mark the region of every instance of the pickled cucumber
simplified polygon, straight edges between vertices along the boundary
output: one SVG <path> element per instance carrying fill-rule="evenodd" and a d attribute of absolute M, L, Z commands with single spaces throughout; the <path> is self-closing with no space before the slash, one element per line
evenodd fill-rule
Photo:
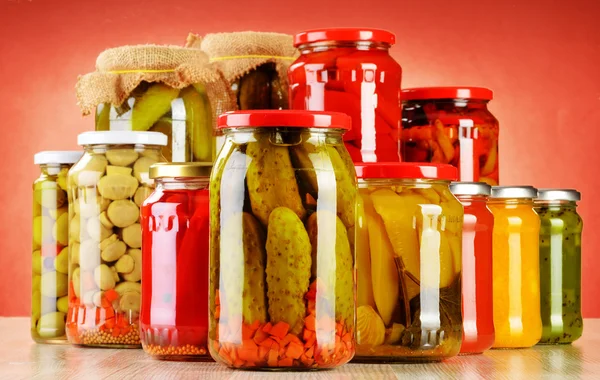
<path fill-rule="evenodd" d="M 292 210 L 300 219 L 304 218 L 306 213 L 300 197 L 293 166 L 291 162 L 288 147 L 272 145 L 269 141 L 269 134 L 261 135 L 258 142 L 248 143 L 246 150 L 246 155 L 252 158 L 247 170 L 247 184 L 252 210 L 254 214 L 265 227 L 268 222 L 270 214 L 275 208 L 282 206 Z"/>
<path fill-rule="evenodd" d="M 353 276 L 354 260 L 346 229 L 339 217 L 327 211 L 318 211 L 310 216 L 307 222 L 307 231 L 312 248 L 312 277 L 326 282 L 329 278 L 335 285 L 334 287 L 326 287 L 326 289 L 335 289 L 335 310 L 336 320 L 342 319 L 347 323 L 352 323 L 354 314 L 354 287 Z M 335 255 L 329 250 L 335 250 Z"/>
<path fill-rule="evenodd" d="M 205 91 L 201 93 L 197 90 L 202 90 L 202 86 L 198 85 L 193 87 L 189 87 L 181 91 L 181 96 L 185 105 L 187 126 L 186 131 L 193 150 L 194 160 L 201 161 L 211 161 L 213 153 L 213 146 L 212 125 L 210 104 L 207 100 Z"/>
<path fill-rule="evenodd" d="M 272 211 L 269 218 L 266 248 L 267 256 L 266 274 L 268 303 L 268 311 L 271 322 L 275 323 L 282 321 L 289 324 L 291 332 L 297 334 L 301 332 L 304 324 L 303 320 L 306 313 L 306 308 L 304 300 L 304 296 L 308 289 L 311 272 L 311 244 L 307 233 L 301 220 L 293 210 L 285 207 L 278 207 Z"/>
<path fill-rule="evenodd" d="M 171 102 L 178 97 L 179 93 L 178 89 L 173 88 L 161 83 L 153 83 L 140 98 L 137 98 L 133 106 L 131 121 L 132 130 L 137 131 L 147 131 L 165 114 L 171 110 Z"/>
<path fill-rule="evenodd" d="M 270 83 L 270 77 L 269 72 L 265 70 L 265 68 L 261 66 L 245 75 L 240 79 L 238 87 L 239 97 L 238 101 L 240 110 L 252 110 L 269 109 L 271 96 Z"/>

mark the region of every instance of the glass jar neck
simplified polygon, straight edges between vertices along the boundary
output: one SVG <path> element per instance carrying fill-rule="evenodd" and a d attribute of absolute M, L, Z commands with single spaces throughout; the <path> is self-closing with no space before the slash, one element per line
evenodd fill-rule
<path fill-rule="evenodd" d="M 155 185 L 157 190 L 199 190 L 208 189 L 210 177 L 181 177 L 179 178 L 159 178 L 155 179 Z"/>
<path fill-rule="evenodd" d="M 41 174 L 42 176 L 46 176 L 57 175 L 61 170 L 66 169 L 68 170 L 71 166 L 71 164 L 57 164 L 53 163 L 51 164 L 41 164 L 40 167 Z"/>
<path fill-rule="evenodd" d="M 496 205 L 526 205 L 533 206 L 533 199 L 531 198 L 490 198 L 489 200 L 489 204 Z"/>
<path fill-rule="evenodd" d="M 428 188 L 433 185 L 449 186 L 450 181 L 429 179 L 408 179 L 386 178 L 371 178 L 367 179 L 363 178 L 359 178 L 358 183 L 359 187 L 363 187 L 375 185 L 390 186 L 405 186 L 417 188 Z"/>
<path fill-rule="evenodd" d="M 108 150 L 115 149 L 131 149 L 137 151 L 150 150 L 159 151 L 163 147 L 156 145 L 134 144 L 92 144 L 90 145 L 85 145 L 83 148 L 86 153 L 99 153 L 104 152 Z"/>
<path fill-rule="evenodd" d="M 406 105 L 409 106 L 415 104 L 420 104 L 431 103 L 439 105 L 445 105 L 443 104 L 451 105 L 456 108 L 462 108 L 467 107 L 470 109 L 487 109 L 488 104 L 490 100 L 474 99 L 420 99 L 414 100 L 406 101 Z"/>
<path fill-rule="evenodd" d="M 547 207 L 545 208 L 551 207 L 570 208 L 575 209 L 577 206 L 577 202 L 575 201 L 561 200 L 536 200 L 534 203 L 536 207 Z"/>
<path fill-rule="evenodd" d="M 269 138 L 271 143 L 275 145 L 288 146 L 293 146 L 312 139 L 316 139 L 315 143 L 322 141 L 323 143 L 334 144 L 342 142 L 342 137 L 346 130 L 335 128 L 315 128 L 293 127 L 246 127 L 242 128 L 228 128 L 222 129 L 223 134 L 228 138 L 233 139 L 237 144 L 241 144 L 258 141 L 258 135 L 271 135 Z"/>
<path fill-rule="evenodd" d="M 301 54 L 308 54 L 335 49 L 345 49 L 369 51 L 379 51 L 387 53 L 391 45 L 386 43 L 374 41 L 321 41 L 319 42 L 309 43 L 301 45 L 298 48 Z"/>
<path fill-rule="evenodd" d="M 489 199 L 489 197 L 484 195 L 455 195 L 460 201 L 469 202 L 476 202 L 487 203 Z"/>

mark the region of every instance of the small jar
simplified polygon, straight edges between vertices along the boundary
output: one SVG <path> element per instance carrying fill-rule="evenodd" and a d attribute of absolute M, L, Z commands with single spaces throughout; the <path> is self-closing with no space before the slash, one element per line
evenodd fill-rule
<path fill-rule="evenodd" d="M 540 189 L 535 204 L 535 209 L 540 216 L 541 226 L 539 243 L 540 247 L 540 267 L 542 334 L 541 344 L 552 344 L 571 343 L 580 338 L 583 330 L 583 321 L 581 311 L 581 237 L 583 225 L 582 219 L 577 212 L 577 203 L 582 198 L 577 190 L 563 189 Z"/>
<path fill-rule="evenodd" d="M 537 189 L 530 186 L 512 186 L 508 187 L 492 187 L 492 194 L 488 204 L 494 216 L 493 241 L 493 305 L 495 336 L 494 348 L 521 348 L 534 346 L 540 340 L 542 329 L 540 309 L 539 235 L 540 229 L 540 219 L 533 208 L 533 201 L 537 196 Z"/>
<path fill-rule="evenodd" d="M 365 163 L 356 165 L 359 183 L 356 237 L 357 275 L 357 348 L 356 361 L 377 363 L 396 362 L 426 362 L 437 361 L 457 355 L 460 351 L 462 332 L 461 301 L 461 255 L 463 207 L 449 190 L 450 181 L 456 179 L 457 169 L 449 165 L 401 163 Z"/>
<path fill-rule="evenodd" d="M 461 350 L 461 354 L 470 354 L 481 353 L 491 348 L 494 342 L 493 305 L 493 280 L 492 259 L 493 237 L 493 214 L 487 206 L 488 198 L 491 193 L 491 187 L 484 183 L 456 182 L 450 185 L 450 189 L 463 205 L 464 209 L 462 244 L 462 300 L 463 322 L 463 336 Z"/>
<path fill-rule="evenodd" d="M 355 310 L 354 256 L 351 246 L 355 217 L 356 177 L 352 163 L 342 140 L 342 135 L 350 126 L 350 118 L 344 114 L 300 111 L 239 111 L 220 115 L 219 127 L 227 138 L 211 174 L 210 195 L 211 224 L 209 350 L 214 360 L 234 368 L 279 369 L 312 369 L 333 368 L 348 362 L 354 354 Z"/>
<path fill-rule="evenodd" d="M 402 90 L 402 147 L 403 160 L 409 162 L 422 162 L 449 163 L 459 168 L 459 180 L 484 182 L 494 186 L 499 184 L 498 158 L 498 140 L 499 134 L 498 121 L 488 109 L 488 102 L 493 99 L 493 92 L 487 88 L 469 87 L 432 87 L 430 88 L 415 88 Z"/>
<path fill-rule="evenodd" d="M 31 333 L 33 340 L 39 343 L 66 343 L 65 328 L 65 320 L 68 309 L 67 284 L 68 264 L 68 217 L 67 174 L 70 167 L 82 157 L 82 151 L 45 151 L 35 154 L 34 163 L 40 166 L 41 176 L 33 183 L 33 225 L 32 254 L 32 288 Z"/>
<path fill-rule="evenodd" d="M 192 163 L 170 164 L 154 164 L 150 169 L 150 178 L 155 180 L 156 188 L 143 204 L 141 210 L 142 240 L 142 296 L 140 322 L 142 345 L 145 352 L 158 359 L 191 361 L 198 360 L 210 360 L 207 348 L 208 316 L 209 234 L 209 180 L 212 163 Z"/>
<path fill-rule="evenodd" d="M 290 88 L 290 104 L 292 109 L 343 112 L 352 117 L 352 129 L 343 136 L 346 146 L 354 162 L 400 162 L 400 90 L 402 75 L 402 67 L 389 55 L 389 50 L 395 42 L 395 35 L 388 31 L 377 29 L 353 28 L 332 28 L 306 31 L 295 35 L 294 44 L 301 53 L 300 57 L 293 63 L 288 72 Z"/>
<path fill-rule="evenodd" d="M 149 177 L 149 167 L 155 163 L 165 161 L 160 149 L 168 143 L 165 134 L 153 132 L 107 131 L 103 132 L 87 132 L 79 135 L 78 143 L 84 147 L 84 156 L 70 169 L 68 182 L 69 204 L 69 309 L 67 317 L 67 336 L 70 343 L 85 346 L 136 348 L 140 346 L 139 321 L 142 265 L 140 212 L 139 208 L 153 189 L 153 181 Z"/>

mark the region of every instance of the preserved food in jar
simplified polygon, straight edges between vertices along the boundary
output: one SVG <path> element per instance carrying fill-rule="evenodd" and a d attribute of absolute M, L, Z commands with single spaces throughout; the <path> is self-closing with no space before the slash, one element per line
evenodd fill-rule
<path fill-rule="evenodd" d="M 108 49 L 101 53 L 96 60 L 96 71 L 80 77 L 76 86 L 79 105 L 84 116 L 95 111 L 95 131 L 148 131 L 164 133 L 168 138 L 167 144 L 162 150 L 163 155 L 169 162 L 210 161 L 214 159 L 215 149 L 215 139 L 213 135 L 213 125 L 219 108 L 215 106 L 217 102 L 216 98 L 227 91 L 226 83 L 217 69 L 210 64 L 208 56 L 200 50 L 175 46 L 145 45 L 125 46 Z"/>
<path fill-rule="evenodd" d="M 402 91 L 402 148 L 403 160 L 409 162 L 422 162 L 449 163 L 459 168 L 459 181 L 473 181 L 484 182 L 494 186 L 499 184 L 499 174 L 498 139 L 499 135 L 498 120 L 488 111 L 487 104 L 493 97 L 492 91 L 486 88 L 470 87 L 432 87 L 407 89 Z"/>
<path fill-rule="evenodd" d="M 289 69 L 290 97 L 291 108 L 318 111 L 330 111 L 347 113 L 352 119 L 352 129 L 344 135 L 346 146 L 354 162 L 400 162 L 400 89 L 402 73 L 401 67 L 389 54 L 389 49 L 395 42 L 395 36 L 391 32 L 377 29 L 342 28 L 311 30 L 295 35 L 294 44 L 302 53 Z"/>
<path fill-rule="evenodd" d="M 46 151 L 37 153 L 34 157 L 35 164 L 40 166 L 41 176 L 33 183 L 32 295 L 31 322 L 31 336 L 37 343 L 66 343 L 65 328 L 65 321 L 68 308 L 67 285 L 68 261 L 68 219 L 67 174 L 70 167 L 81 158 L 83 152 L 77 151 Z"/>
<path fill-rule="evenodd" d="M 355 218 L 356 175 L 349 156 L 342 142 L 342 133 L 350 127 L 350 120 L 346 115 L 335 113 L 296 111 L 242 111 L 223 114 L 218 123 L 227 138 L 213 169 L 210 186 L 211 224 L 209 350 L 215 360 L 235 368 L 282 368 L 311 369 L 336 367 L 350 360 L 355 351 L 354 332 L 354 256 L 350 245 Z"/>
<path fill-rule="evenodd" d="M 463 207 L 449 190 L 450 181 L 456 179 L 457 169 L 449 165 L 401 163 L 365 163 L 356 165 L 359 183 L 356 235 L 357 277 L 357 351 L 355 360 L 367 362 L 415 362 L 438 361 L 458 354 L 461 345 L 462 329 L 461 304 L 461 256 Z"/>
<path fill-rule="evenodd" d="M 492 195 L 488 204 L 494 216 L 493 241 L 493 305 L 495 336 L 494 348 L 514 348 L 531 347 L 540 340 L 542 330 L 540 306 L 539 242 L 540 220 L 533 208 L 533 200 L 537 195 L 537 190 L 530 186 L 515 186 L 511 187 L 492 187 Z"/>
<path fill-rule="evenodd" d="M 68 182 L 69 212 L 69 308 L 67 318 L 67 337 L 70 343 L 87 346 L 136 347 L 140 346 L 139 321 L 142 263 L 140 214 L 139 207 L 153 189 L 153 181 L 149 177 L 148 170 L 151 165 L 165 160 L 160 151 L 167 141 L 167 136 L 154 132 L 109 131 L 105 132 L 87 132 L 79 135 L 77 142 L 85 148 L 84 156 L 70 169 Z"/>
<path fill-rule="evenodd" d="M 457 197 L 464 207 L 464 214 L 462 244 L 462 300 L 463 322 L 463 336 L 461 349 L 462 354 L 480 353 L 491 348 L 494 342 L 493 307 L 493 278 L 492 259 L 493 237 L 493 215 L 487 206 L 488 198 L 491 192 L 491 187 L 484 183 L 457 182 L 450 185 L 451 192 Z"/>
<path fill-rule="evenodd" d="M 208 316 L 209 232 L 209 196 L 208 191 L 211 163 L 193 163 L 171 164 L 154 164 L 150 169 L 150 178 L 155 180 L 156 188 L 141 207 L 143 277 L 140 322 L 142 346 L 147 353 L 158 359 L 175 360 L 205 360 L 210 359 L 207 349 Z"/>
<path fill-rule="evenodd" d="M 542 330 L 542 336 L 539 343 L 546 344 L 570 343 L 580 338 L 583 331 L 583 321 L 581 311 L 581 238 L 583 223 L 576 209 L 577 203 L 581 198 L 580 193 L 574 190 L 566 189 L 540 189 L 535 204 L 535 209 L 540 216 L 541 224 L 539 243 L 540 247 L 540 279 Z"/>
<path fill-rule="evenodd" d="M 141 82 L 118 107 L 107 103 L 99 104 L 96 113 L 96 131 L 103 131 L 113 130 L 118 131 L 150 131 L 164 133 L 168 138 L 167 144 L 162 150 L 163 156 L 173 162 L 203 161 L 212 160 L 215 141 L 213 137 L 212 116 L 211 106 L 204 85 L 198 83 L 186 87 L 182 89 L 174 88 L 162 83 L 155 83 Z"/>

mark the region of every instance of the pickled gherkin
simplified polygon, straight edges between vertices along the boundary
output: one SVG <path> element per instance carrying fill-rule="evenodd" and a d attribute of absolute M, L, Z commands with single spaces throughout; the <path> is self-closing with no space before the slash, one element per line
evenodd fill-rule
<path fill-rule="evenodd" d="M 226 114 L 219 119 L 227 138 L 212 171 L 210 189 L 211 222 L 210 277 L 209 350 L 215 359 L 237 369 L 250 366 L 262 368 L 285 367 L 312 368 L 331 368 L 351 360 L 354 351 L 355 313 L 354 257 L 353 249 L 356 208 L 356 180 L 347 164 L 349 158 L 341 137 L 341 129 L 321 126 L 325 119 L 315 118 L 313 126 L 295 126 L 298 120 L 307 121 L 295 111 L 241 111 Z M 327 123 L 349 122 L 346 117 L 333 116 Z"/>

